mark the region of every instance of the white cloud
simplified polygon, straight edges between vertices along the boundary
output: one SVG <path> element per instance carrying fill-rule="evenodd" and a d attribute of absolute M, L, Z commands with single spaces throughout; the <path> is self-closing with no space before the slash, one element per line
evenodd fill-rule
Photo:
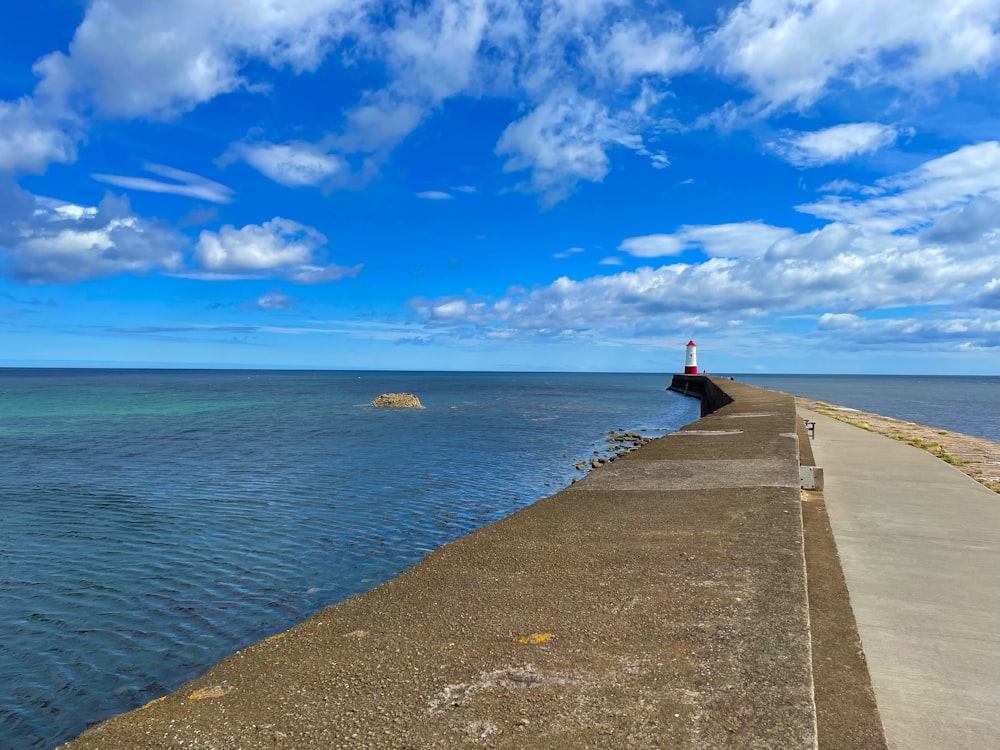
<path fill-rule="evenodd" d="M 360 104 L 346 114 L 347 123 L 343 134 L 331 136 L 324 141 L 324 145 L 348 153 L 385 153 L 396 145 L 421 123 L 429 110 L 427 103 L 410 101 L 389 91 L 366 92 Z"/>
<path fill-rule="evenodd" d="M 611 168 L 607 150 L 617 145 L 634 150 L 642 148 L 642 137 L 632 132 L 627 122 L 612 115 L 603 104 L 568 90 L 553 94 L 526 116 L 506 128 L 496 146 L 497 154 L 508 158 L 503 167 L 506 172 L 531 170 L 531 188 L 545 195 L 547 203 L 551 204 L 563 199 L 583 180 L 601 182 Z"/>
<path fill-rule="evenodd" d="M 621 242 L 618 249 L 636 257 L 649 258 L 679 255 L 685 248 L 684 242 L 674 235 L 661 233 L 627 238 Z"/>
<path fill-rule="evenodd" d="M 859 227 L 838 223 L 827 225 L 821 229 L 801 234 L 795 234 L 779 239 L 767 251 L 766 256 L 769 260 L 776 261 L 792 258 L 828 259 L 835 256 L 847 247 L 862 253 L 877 250 L 877 245 L 864 235 Z"/>
<path fill-rule="evenodd" d="M 864 319 L 854 314 L 848 313 L 823 313 L 818 320 L 818 328 L 821 330 L 831 330 L 850 329 L 857 328 L 864 324 Z"/>
<path fill-rule="evenodd" d="M 584 248 L 580 247 L 571 247 L 566 250 L 555 254 L 552 256 L 557 259 L 566 259 L 573 256 L 573 255 L 585 252 Z"/>
<path fill-rule="evenodd" d="M 248 303 L 247 307 L 263 310 L 287 310 L 294 306 L 298 301 L 294 298 L 284 294 L 279 290 L 275 290 L 266 293 L 251 303 Z"/>
<path fill-rule="evenodd" d="M 653 31 L 648 23 L 620 21 L 613 26 L 605 39 L 591 44 L 587 62 L 592 69 L 615 80 L 629 82 L 638 77 L 653 74 L 666 77 L 691 69 L 698 61 L 699 51 L 691 29 L 684 25 L 680 16 L 674 16 L 666 29 L 658 33 Z"/>
<path fill-rule="evenodd" d="M 976 307 L 1000 310 L 1000 277 L 995 277 L 986 283 L 977 297 L 969 302 L 971 305 Z"/>
<path fill-rule="evenodd" d="M 365 0 L 299 0 L 293 3 L 277 3 L 272 0 L 178 0 L 167 3 L 137 3 L 130 0 L 91 0 L 66 52 L 58 50 L 39 59 L 32 70 L 40 80 L 32 96 L 13 102 L 0 102 L 0 168 L 41 173 L 49 163 L 74 161 L 77 145 L 84 137 L 83 121 L 86 117 L 172 119 L 219 95 L 241 90 L 256 92 L 268 90 L 269 83 L 257 83 L 244 73 L 251 63 L 290 68 L 297 73 L 315 70 L 331 50 L 347 37 L 363 45 L 370 35 Z"/>
<path fill-rule="evenodd" d="M 409 95 L 420 92 L 428 102 L 437 103 L 467 89 L 478 69 L 478 54 L 487 32 L 493 3 L 488 3 L 484 0 L 430 0 L 422 12 L 415 12 L 407 5 L 397 9 L 394 26 L 386 32 L 382 41 L 386 46 L 388 64 L 398 84 L 404 84 Z"/>
<path fill-rule="evenodd" d="M 862 311 L 919 305 L 943 305 L 971 299 L 988 292 L 986 280 L 1000 275 L 1000 254 L 974 259 L 964 251 L 927 250 L 914 242 L 904 247 L 884 245 L 876 253 L 847 246 L 832 258 L 800 258 L 771 261 L 763 257 L 736 259 L 714 258 L 700 264 L 675 264 L 574 281 L 565 277 L 525 293 L 506 295 L 490 304 L 463 307 L 461 299 L 449 298 L 444 309 L 436 300 L 416 300 L 410 305 L 428 324 L 448 326 L 473 324 L 482 330 L 500 327 L 533 337 L 544 337 L 569 328 L 612 337 L 634 335 L 639 330 L 670 329 L 677 315 L 697 315 L 722 327 L 730 317 L 757 318 L 773 313 L 827 308 L 833 314 L 857 314 Z"/>
<path fill-rule="evenodd" d="M 42 173 L 50 163 L 70 163 L 76 159 L 76 137 L 68 133 L 66 128 L 59 125 L 58 120 L 49 113 L 41 111 L 32 99 L 24 97 L 14 102 L 0 102 L 0 171 Z"/>
<path fill-rule="evenodd" d="M 1000 7 L 994 0 L 914 0 L 904 3 L 874 3 L 867 0 L 745 0 L 729 14 L 710 42 L 724 72 L 745 80 L 764 108 L 787 104 L 803 109 L 821 98 L 835 79 L 859 87 L 882 84 L 918 88 L 960 73 L 983 74 L 997 59 L 1000 42 L 997 32 Z"/>
<path fill-rule="evenodd" d="M 972 316 L 950 313 L 937 318 L 909 316 L 897 318 L 867 319 L 858 317 L 848 320 L 849 316 L 822 316 L 817 329 L 822 333 L 828 333 L 851 348 L 883 351 L 888 347 L 898 350 L 926 351 L 931 348 L 937 351 L 951 350 L 956 351 L 987 350 L 1000 348 L 1000 318 L 993 315 Z M 840 326 L 834 317 L 845 317 L 845 326 Z M 850 328 L 850 336 L 845 340 L 843 327 Z"/>
<path fill-rule="evenodd" d="M 481 54 L 488 34 L 503 35 L 509 30 L 504 20 L 513 9 L 507 2 L 492 0 L 432 0 L 417 7 L 404 3 L 377 8 L 383 19 L 391 18 L 388 28 L 367 28 L 360 37 L 371 54 L 384 63 L 389 79 L 385 88 L 365 92 L 358 104 L 346 113 L 346 124 L 341 133 L 331 135 L 324 144 L 345 152 L 373 154 L 363 169 L 370 174 L 387 158 L 389 151 L 408 135 L 444 100 L 463 93 L 476 93 L 491 67 Z M 506 49 L 494 47 L 492 51 L 506 53 Z"/>
<path fill-rule="evenodd" d="M 325 152 L 316 145 L 298 141 L 277 144 L 268 142 L 238 144 L 232 149 L 232 153 L 245 161 L 273 181 L 289 187 L 314 186 L 348 169 L 346 162 L 338 155 Z"/>
<path fill-rule="evenodd" d="M 314 229 L 284 218 L 277 217 L 261 225 L 247 225 L 240 229 L 228 224 L 218 232 L 202 231 L 195 249 L 195 258 L 203 269 L 219 278 L 242 276 L 261 278 L 280 276 L 297 283 L 322 283 L 356 276 L 362 266 L 345 267 L 333 264 L 324 265 L 318 261 L 327 239 Z"/>
<path fill-rule="evenodd" d="M 960 207 L 976 196 L 1000 199 L 1000 142 L 991 141 L 964 147 L 947 155 L 929 161 L 909 172 L 881 180 L 865 191 L 862 197 L 850 199 L 839 196 L 827 196 L 813 203 L 796 207 L 802 212 L 826 219 L 860 225 L 886 232 L 915 229 L 928 225 L 933 217 L 943 211 Z"/>
<path fill-rule="evenodd" d="M 690 317 L 723 329 L 734 319 L 750 321 L 778 313 L 803 315 L 817 319 L 817 331 L 834 333 L 846 328 L 859 332 L 858 341 L 941 341 L 949 346 L 992 347 L 1000 344 L 995 316 L 955 315 L 954 310 L 1000 310 L 1000 211 L 996 211 L 1000 177 L 990 169 L 997 144 L 980 144 L 928 162 L 917 169 L 879 181 L 875 189 L 864 187 L 850 205 L 851 222 L 834 221 L 813 232 L 799 233 L 758 223 L 683 226 L 674 234 L 636 237 L 623 241 L 620 249 L 645 257 L 675 254 L 685 247 L 698 246 L 714 257 L 702 263 L 677 263 L 576 280 L 564 277 L 530 290 L 513 290 L 491 301 L 466 297 L 411 301 L 411 306 L 427 325 L 481 335 L 496 329 L 530 339 L 575 336 L 628 343 L 674 329 L 678 316 Z M 866 312 L 951 306 L 950 324 L 921 320 L 898 326 L 866 318 Z M 896 230 L 919 214 L 924 231 L 901 234 Z"/>
<path fill-rule="evenodd" d="M 92 178 L 98 181 L 129 189 L 135 190 L 179 195 L 219 203 L 229 203 L 232 199 L 232 190 L 226 186 L 195 174 L 167 166 L 154 164 L 146 164 L 144 169 L 174 182 L 166 182 L 149 178 L 124 176 L 105 174 L 93 174 Z"/>
<path fill-rule="evenodd" d="M 433 200 L 437 201 L 444 200 L 450 200 L 454 197 L 447 192 L 431 190 L 432 191 L 424 191 L 416 193 L 416 197 L 427 200 Z"/>
<path fill-rule="evenodd" d="M 393 15 L 391 29 L 376 36 L 373 46 L 386 62 L 390 80 L 383 89 L 366 93 L 360 103 L 347 113 L 345 129 L 325 142 L 333 149 L 374 154 L 364 166 L 369 175 L 384 161 L 389 151 L 447 99 L 457 96 L 513 96 L 527 102 L 534 110 L 506 128 L 497 145 L 497 154 L 506 160 L 505 171 L 531 170 L 530 181 L 521 186 L 543 194 L 548 205 L 567 197 L 581 181 L 601 181 L 609 168 L 608 147 L 623 145 L 649 157 L 656 169 L 670 164 L 665 153 L 645 149 L 638 128 L 658 123 L 653 111 L 663 97 L 669 75 L 692 68 L 698 56 L 693 33 L 675 12 L 646 13 L 642 21 L 622 18 L 623 2 L 509 2 L 505 0 L 432 0 L 419 11 L 407 6 Z"/>
<path fill-rule="evenodd" d="M 796 166 L 811 167 L 846 160 L 851 157 L 863 154 L 868 154 L 895 143 L 898 133 L 895 127 L 875 123 L 854 123 L 838 125 L 819 131 L 801 133 L 786 132 L 781 139 L 770 144 L 771 148 L 783 158 Z"/>
<path fill-rule="evenodd" d="M 126 0 L 96 0 L 90 4 L 66 52 L 55 52 L 39 60 L 34 69 L 42 79 L 38 92 L 57 101 L 83 96 L 86 104 L 101 116 L 170 118 L 222 94 L 254 85 L 241 71 L 248 60 L 258 60 L 274 67 L 288 66 L 297 71 L 315 70 L 333 44 L 356 29 L 362 6 L 345 0 L 303 0 L 293 3 L 275 3 L 268 0 L 178 0 L 168 3 L 137 3 Z"/>
<path fill-rule="evenodd" d="M 449 99 L 499 97 L 520 102 L 526 110 L 500 134 L 495 150 L 509 172 L 531 172 L 524 185 L 552 204 L 568 196 L 582 182 L 601 182 L 609 172 L 616 146 L 633 150 L 661 169 L 671 162 L 667 154 L 650 146 L 663 130 L 673 126 L 671 80 L 677 74 L 714 66 L 748 88 L 756 98 L 744 107 L 731 103 L 715 120 L 742 112 L 766 112 L 783 104 L 802 108 L 817 100 L 833 85 L 918 87 L 959 74 L 983 74 L 997 61 L 999 9 L 995 0 L 915 0 L 909 4 L 843 0 L 745 0 L 719 17 L 719 28 L 707 36 L 686 25 L 681 15 L 662 6 L 611 0 L 433 0 L 417 3 L 364 0 L 178 0 L 168 3 L 138 3 L 131 0 L 92 0 L 67 49 L 43 57 L 34 67 L 40 81 L 33 98 L 0 104 L 0 126 L 0 168 L 40 171 L 50 162 L 73 160 L 84 117 L 171 119 L 230 91 L 266 91 L 271 77 L 263 66 L 303 73 L 322 65 L 371 65 L 384 86 L 363 91 L 345 110 L 339 127 L 315 145 L 301 142 L 241 144 L 238 155 L 271 179 L 290 186 L 317 185 L 338 177 L 346 184 L 353 164 L 361 180 L 376 174 L 394 148 Z M 862 134 L 858 123 L 853 133 L 833 131 L 792 136 L 783 145 L 798 162 L 823 163 L 886 144 L 890 131 Z"/>
<path fill-rule="evenodd" d="M 20 282 L 33 284 L 66 283 L 123 274 L 143 274 L 155 271 L 169 271 L 182 268 L 184 239 L 165 225 L 138 217 L 132 213 L 127 200 L 109 195 L 95 208 L 46 199 L 37 199 L 21 192 L 21 198 L 29 198 L 16 214 L 3 217 L 11 223 L 0 236 L 0 266 L 4 274 Z"/>
<path fill-rule="evenodd" d="M 286 279 L 299 284 L 319 284 L 337 281 L 347 278 L 356 278 L 362 269 L 362 263 L 351 266 L 345 266 L 334 264 L 320 265 L 308 263 L 288 268 L 284 274 Z"/>
<path fill-rule="evenodd" d="M 633 256 L 645 258 L 675 256 L 687 249 L 699 248 L 712 257 L 736 257 L 762 254 L 778 241 L 794 234 L 792 230 L 768 225 L 758 221 L 712 225 L 684 225 L 675 234 L 657 234 L 627 238 L 620 243 L 619 249 Z"/>
<path fill-rule="evenodd" d="M 856 193 L 862 191 L 862 186 L 852 181 L 844 179 L 836 179 L 824 184 L 818 188 L 819 192 L 832 192 L 836 193 L 845 192 L 852 192 Z"/>
<path fill-rule="evenodd" d="M 965 204 L 947 211 L 940 215 L 922 235 L 922 239 L 930 243 L 952 243 L 959 242 L 970 243 L 993 235 L 999 230 L 1000 202 L 997 198 L 986 195 L 978 195 Z"/>

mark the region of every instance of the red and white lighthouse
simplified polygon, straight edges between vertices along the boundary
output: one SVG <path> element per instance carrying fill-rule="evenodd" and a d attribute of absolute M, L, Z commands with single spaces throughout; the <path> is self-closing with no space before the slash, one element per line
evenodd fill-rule
<path fill-rule="evenodd" d="M 693 341 L 689 341 L 686 346 L 686 356 L 684 374 L 690 374 L 694 375 L 698 374 L 696 350 L 696 345 Z"/>

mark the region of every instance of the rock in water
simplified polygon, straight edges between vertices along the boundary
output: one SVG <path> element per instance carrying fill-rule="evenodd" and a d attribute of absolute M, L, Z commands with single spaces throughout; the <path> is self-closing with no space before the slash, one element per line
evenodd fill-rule
<path fill-rule="evenodd" d="M 424 408 L 416 395 L 409 393 L 387 393 L 379 396 L 369 404 L 374 407 Z"/>

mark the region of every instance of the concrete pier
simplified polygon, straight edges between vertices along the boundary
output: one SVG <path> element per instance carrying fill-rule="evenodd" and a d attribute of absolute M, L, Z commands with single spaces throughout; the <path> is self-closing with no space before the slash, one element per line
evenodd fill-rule
<path fill-rule="evenodd" d="M 817 463 L 825 466 L 825 497 L 887 738 L 892 750 L 977 749 L 1000 746 L 1000 498 L 950 465 L 919 449 L 803 409 L 800 414 L 818 423 L 813 448 Z"/>
<path fill-rule="evenodd" d="M 800 491 L 800 467 L 816 464 L 793 397 L 713 377 L 677 375 L 670 388 L 701 399 L 703 418 L 593 471 L 581 481 L 511 516 L 441 548 L 402 575 L 364 594 L 323 610 L 304 623 L 240 651 L 171 695 L 98 725 L 63 747 L 75 749 L 316 749 L 519 748 L 545 749 L 748 748 L 883 750 L 886 744 L 822 493 Z M 829 443 L 819 442 L 828 477 L 849 473 Z M 976 715 L 983 727 L 990 728 L 985 697 Z M 862 567 L 848 578 L 853 587 L 872 571 Z M 821 441 L 834 434 L 824 419 L 818 431 Z"/>
<path fill-rule="evenodd" d="M 66 747 L 75 748 L 452 748 L 816 748 L 817 741 L 794 402 L 787 396 L 702 376 L 703 400 L 733 401 L 703 419 L 596 470 L 568 489 L 442 548 L 399 577 L 363 595 L 326 609 L 297 627 L 240 651 L 174 694 L 93 728 Z"/>

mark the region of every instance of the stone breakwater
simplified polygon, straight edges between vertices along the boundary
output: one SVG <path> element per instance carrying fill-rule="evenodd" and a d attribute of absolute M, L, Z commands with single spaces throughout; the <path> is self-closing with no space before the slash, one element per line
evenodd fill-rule
<path fill-rule="evenodd" d="M 995 492 L 1000 493 L 1000 443 L 982 438 L 924 425 L 802 397 L 795 397 L 798 406 L 839 420 L 848 424 L 904 442 L 925 450 L 957 468 L 964 473 Z"/>
<path fill-rule="evenodd" d="M 602 434 L 606 436 L 606 444 L 604 450 L 598 449 L 593 450 L 594 457 L 575 463 L 574 468 L 578 471 L 587 471 L 612 462 L 652 441 L 654 438 L 634 432 L 610 430 Z M 575 483 L 579 478 L 575 477 L 571 480 Z"/>

